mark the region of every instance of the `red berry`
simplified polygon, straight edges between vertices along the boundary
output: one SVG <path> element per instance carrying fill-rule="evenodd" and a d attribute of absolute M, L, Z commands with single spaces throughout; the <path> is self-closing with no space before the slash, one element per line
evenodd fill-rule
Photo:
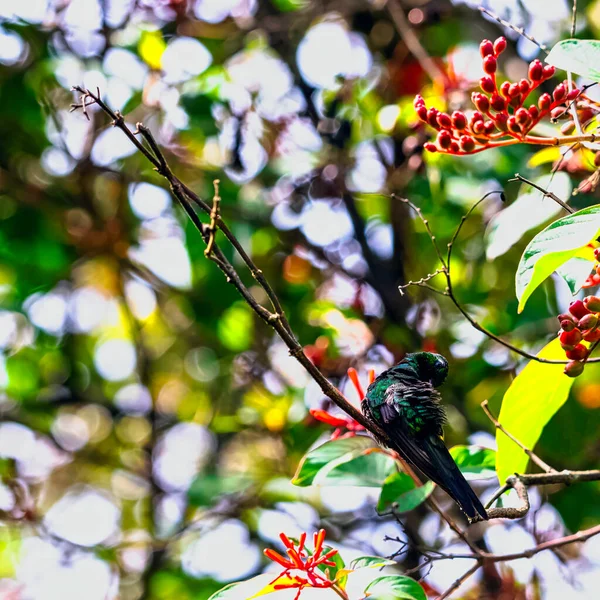
<path fill-rule="evenodd" d="M 530 105 L 528 111 L 532 119 L 532 120 L 536 120 L 539 116 L 539 111 L 538 107 L 534 105 Z"/>
<path fill-rule="evenodd" d="M 509 98 L 509 96 L 510 82 L 506 81 L 501 84 L 500 89 L 501 93 L 507 98 Z"/>
<path fill-rule="evenodd" d="M 570 303 L 569 307 L 569 311 L 576 319 L 580 319 L 587 314 L 593 310 L 600 310 L 600 300 L 594 296 L 589 296 L 584 299 L 588 301 L 592 300 L 592 302 L 595 306 L 594 300 L 598 301 L 598 309 L 591 308 L 593 309 L 588 310 L 587 306 L 587 302 L 585 303 L 578 299 Z"/>
<path fill-rule="evenodd" d="M 492 121 L 486 121 L 484 124 L 484 131 L 486 135 L 490 135 L 494 132 L 496 127 L 494 122 Z"/>
<path fill-rule="evenodd" d="M 571 350 L 566 350 L 566 356 L 571 360 L 583 360 L 587 357 L 588 349 L 582 344 L 578 344 Z"/>
<path fill-rule="evenodd" d="M 552 109 L 550 115 L 552 120 L 553 119 L 557 119 L 564 115 L 566 112 L 566 108 L 564 107 L 560 106 Z"/>
<path fill-rule="evenodd" d="M 516 120 L 521 124 L 524 124 L 528 122 L 530 118 L 530 115 L 528 111 L 524 108 L 519 108 L 515 113 Z"/>
<path fill-rule="evenodd" d="M 577 377 L 583 372 L 584 368 L 584 364 L 575 360 L 573 360 L 566 364 L 564 371 L 564 374 L 570 377 Z"/>
<path fill-rule="evenodd" d="M 567 101 L 571 101 L 578 97 L 582 91 L 575 87 L 567 94 Z"/>
<path fill-rule="evenodd" d="M 542 79 L 543 75 L 543 66 L 541 62 L 536 59 L 530 63 L 529 67 L 528 72 L 529 79 L 533 82 L 538 82 Z"/>
<path fill-rule="evenodd" d="M 438 128 L 437 121 L 437 115 L 439 114 L 439 110 L 435 108 L 430 108 L 428 111 L 427 116 L 427 120 L 429 124 L 433 127 L 437 129 Z"/>
<path fill-rule="evenodd" d="M 575 324 L 570 320 L 564 319 L 566 320 L 561 321 L 560 323 L 561 329 L 565 332 L 569 332 L 575 329 Z"/>
<path fill-rule="evenodd" d="M 597 327 L 599 319 L 598 320 L 598 315 L 594 313 L 589 313 L 591 314 L 586 315 L 580 320 L 579 325 L 579 329 L 585 332 L 586 331 L 594 329 Z"/>
<path fill-rule="evenodd" d="M 575 323 L 575 321 L 573 315 L 569 313 L 563 313 L 559 314 L 557 318 L 558 318 L 559 322 L 561 322 L 565 320 L 569 320 Z"/>
<path fill-rule="evenodd" d="M 589 312 L 589 311 L 598 312 L 600 311 L 600 298 L 596 296 L 586 296 L 583 301 L 584 309 Z M 574 311 L 570 308 L 571 312 Z M 581 302 L 580 300 L 575 302 Z M 581 316 L 577 318 L 582 318 Z"/>
<path fill-rule="evenodd" d="M 433 153 L 437 152 L 437 147 L 432 143 L 428 142 L 423 145 L 424 149 L 428 151 Z"/>
<path fill-rule="evenodd" d="M 584 340 L 588 342 L 592 342 L 592 343 L 597 341 L 600 340 L 600 329 L 598 328 L 597 328 L 585 333 L 583 337 Z"/>
<path fill-rule="evenodd" d="M 566 98 L 567 94 L 567 90 L 566 86 L 562 83 L 559 83 L 555 88 L 552 95 L 555 102 L 560 102 L 564 100 Z"/>
<path fill-rule="evenodd" d="M 563 330 L 559 336 L 560 343 L 565 345 L 574 347 L 580 343 L 582 339 L 582 334 L 579 329 L 573 328 L 572 330 L 568 331 Z"/>
<path fill-rule="evenodd" d="M 503 52 L 506 48 L 507 46 L 507 42 L 505 38 L 501 36 L 501 37 L 497 38 L 494 43 L 493 46 L 494 54 L 497 56 Z"/>
<path fill-rule="evenodd" d="M 442 112 L 437 115 L 437 122 L 439 126 L 445 129 L 448 129 L 452 128 L 452 122 L 449 115 L 447 114 Z"/>
<path fill-rule="evenodd" d="M 487 113 L 490 107 L 490 103 L 488 97 L 481 93 L 474 92 L 471 99 L 476 108 L 483 113 Z"/>
<path fill-rule="evenodd" d="M 484 133 L 485 129 L 485 125 L 483 121 L 476 121 L 472 126 L 472 130 L 474 134 L 480 135 Z"/>
<path fill-rule="evenodd" d="M 484 39 L 480 44 L 480 48 L 479 46 L 481 57 L 484 58 L 494 53 L 494 46 L 490 40 Z"/>
<path fill-rule="evenodd" d="M 549 94 L 545 93 L 540 96 L 540 97 L 538 101 L 538 106 L 541 111 L 546 111 L 550 108 L 552 101 L 552 100 Z"/>
<path fill-rule="evenodd" d="M 554 66 L 548 65 L 547 65 L 543 67 L 543 77 L 544 79 L 548 79 L 554 76 L 556 70 Z"/>
<path fill-rule="evenodd" d="M 414 107 L 417 108 L 422 105 L 424 106 L 425 104 L 425 102 L 422 96 L 420 95 L 416 95 L 413 102 Z"/>
<path fill-rule="evenodd" d="M 497 61 L 495 57 L 490 54 L 485 56 L 483 60 L 483 68 L 484 72 L 490 75 L 495 73 L 497 69 Z"/>
<path fill-rule="evenodd" d="M 459 152 L 460 148 L 458 143 L 455 141 L 453 141 L 450 146 L 450 152 L 455 154 Z"/>
<path fill-rule="evenodd" d="M 461 149 L 465 152 L 470 152 L 474 150 L 475 148 L 475 141 L 470 136 L 464 135 L 460 137 L 460 145 Z"/>
<path fill-rule="evenodd" d="M 496 88 L 494 83 L 491 77 L 487 76 L 485 76 L 480 79 L 480 86 L 483 92 L 489 93 L 490 94 L 494 92 Z"/>
<path fill-rule="evenodd" d="M 505 112 L 500 112 L 495 116 L 494 120 L 497 127 L 502 131 L 507 131 L 507 122 L 509 117 L 508 116 Z"/>
<path fill-rule="evenodd" d="M 463 113 L 459 111 L 455 111 L 452 115 L 452 123 L 455 129 L 460 130 L 464 130 L 467 125 L 467 121 L 466 117 Z"/>
<path fill-rule="evenodd" d="M 514 83 L 513 83 L 509 85 L 508 92 L 508 94 L 512 99 L 520 93 L 520 88 L 518 84 Z"/>

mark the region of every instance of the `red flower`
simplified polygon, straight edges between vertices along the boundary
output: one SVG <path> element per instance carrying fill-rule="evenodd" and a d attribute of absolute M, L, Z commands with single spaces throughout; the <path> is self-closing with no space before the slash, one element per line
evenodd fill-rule
<path fill-rule="evenodd" d="M 312 409 L 308 412 L 317 420 L 326 423 L 336 428 L 333 432 L 330 439 L 333 440 L 343 437 L 352 437 L 356 432 L 365 430 L 364 426 L 360 424 L 353 419 L 347 416 L 335 416 L 324 410 L 316 409 Z M 353 384 L 361 401 L 363 400 L 365 395 L 361 384 L 359 380 L 357 371 L 353 368 L 349 368 L 347 372 L 349 378 Z M 369 370 L 369 385 L 375 380 L 375 374 L 373 370 Z M 343 430 L 348 430 L 342 435 Z"/>
<path fill-rule="evenodd" d="M 329 579 L 329 569 L 325 575 L 318 567 L 325 566 L 333 567 L 337 566 L 331 559 L 338 551 L 333 549 L 326 551 L 322 550 L 326 533 L 323 528 L 313 537 L 314 551 L 310 556 L 304 545 L 307 535 L 304 531 L 296 544 L 283 533 L 279 535 L 286 548 L 288 559 L 272 549 L 265 549 L 264 553 L 266 557 L 282 566 L 283 570 L 271 583 L 274 590 L 285 589 L 299 589 L 294 600 L 299 600 L 301 592 L 305 587 L 320 588 L 330 588 L 337 584 L 334 580 Z"/>

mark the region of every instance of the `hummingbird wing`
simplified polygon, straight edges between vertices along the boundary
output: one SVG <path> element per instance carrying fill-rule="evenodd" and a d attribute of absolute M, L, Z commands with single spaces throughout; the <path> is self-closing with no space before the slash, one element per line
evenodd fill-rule
<path fill-rule="evenodd" d="M 456 501 L 470 520 L 478 515 L 487 520 L 487 512 L 458 468 L 440 436 L 443 415 L 437 390 L 422 381 L 421 385 L 413 386 L 391 385 L 386 394 L 386 400 L 379 408 L 380 418 L 379 423 L 394 444 L 393 448 L 406 460 L 443 489 Z M 414 394 L 418 395 L 420 400 L 418 404 L 414 402 Z M 432 406 L 428 403 L 434 403 L 439 412 L 432 411 Z M 423 395 L 429 395 L 425 402 Z M 427 414 L 431 417 L 428 423 Z"/>

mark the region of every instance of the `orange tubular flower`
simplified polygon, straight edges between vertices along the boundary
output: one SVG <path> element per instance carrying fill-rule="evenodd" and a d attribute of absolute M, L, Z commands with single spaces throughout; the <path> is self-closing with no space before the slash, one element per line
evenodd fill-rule
<path fill-rule="evenodd" d="M 303 532 L 297 544 L 288 538 L 283 532 L 279 535 L 285 547 L 288 558 L 271 549 L 264 549 L 264 555 L 271 560 L 282 566 L 284 570 L 271 582 L 273 589 L 298 589 L 295 600 L 299 600 L 302 589 L 307 587 L 318 588 L 332 588 L 335 584 L 335 580 L 330 580 L 328 576 L 318 569 L 323 565 L 335 568 L 335 563 L 330 559 L 337 554 L 337 550 L 322 551 L 326 533 L 323 528 L 313 536 L 314 551 L 310 556 L 305 547 L 307 534 Z"/>
<path fill-rule="evenodd" d="M 333 432 L 330 439 L 333 440 L 343 437 L 349 437 L 354 436 L 356 432 L 366 429 L 353 419 L 347 416 L 335 416 L 326 411 L 317 409 L 310 409 L 310 414 L 318 421 L 323 422 L 336 428 Z M 349 378 L 352 382 L 361 401 L 365 398 L 365 393 L 359 380 L 357 371 L 353 368 L 349 368 L 347 372 Z M 370 370 L 368 375 L 370 384 L 375 380 L 375 374 L 374 370 Z M 346 432 L 342 435 L 345 428 Z"/>

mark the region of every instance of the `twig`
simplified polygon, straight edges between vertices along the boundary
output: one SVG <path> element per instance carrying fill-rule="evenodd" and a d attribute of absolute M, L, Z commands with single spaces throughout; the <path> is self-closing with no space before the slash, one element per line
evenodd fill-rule
<path fill-rule="evenodd" d="M 207 257 L 211 254 L 215 239 L 217 217 L 219 217 L 220 202 L 221 198 L 219 194 L 219 186 L 220 180 L 216 179 L 213 181 L 214 189 L 213 204 L 210 215 L 210 223 L 208 227 L 209 237 L 204 253 Z"/>
<path fill-rule="evenodd" d="M 577 10 L 577 0 L 573 0 L 572 7 L 572 15 L 571 26 L 570 37 L 573 38 L 575 37 L 576 28 Z"/>
<path fill-rule="evenodd" d="M 499 430 L 521 448 L 526 455 L 538 466 L 547 473 L 555 472 L 557 471 L 546 463 L 530 449 L 529 449 L 514 436 L 504 428 L 500 422 L 494 417 L 489 408 L 488 400 L 486 399 L 481 404 L 482 409 L 488 418 L 494 425 Z"/>
<path fill-rule="evenodd" d="M 544 197 L 548 197 L 558 204 L 566 211 L 571 214 L 574 214 L 576 211 L 557 196 L 554 193 L 547 190 L 542 187 L 534 182 L 522 176 L 518 173 L 516 173 L 513 179 L 510 179 L 509 182 L 518 181 L 525 183 L 536 189 L 542 193 Z"/>
<path fill-rule="evenodd" d="M 534 38 L 530 35 L 525 32 L 524 28 L 518 27 L 503 19 L 485 7 L 479 6 L 478 10 L 485 14 L 502 25 L 514 31 L 521 36 L 527 39 L 536 45 L 541 50 L 547 54 L 548 53 L 548 49 L 546 45 L 539 42 Z"/>
<path fill-rule="evenodd" d="M 398 0 L 388 0 L 386 6 L 394 24 L 399 34 L 412 54 L 419 62 L 424 70 L 432 81 L 439 80 L 445 80 L 446 76 L 429 55 L 422 45 L 406 17 L 402 8 Z"/>
<path fill-rule="evenodd" d="M 435 599 L 438 600 L 443 600 L 446 598 L 462 585 L 464 582 L 476 572 L 478 571 L 482 564 L 478 562 L 460 577 L 444 592 Z"/>

